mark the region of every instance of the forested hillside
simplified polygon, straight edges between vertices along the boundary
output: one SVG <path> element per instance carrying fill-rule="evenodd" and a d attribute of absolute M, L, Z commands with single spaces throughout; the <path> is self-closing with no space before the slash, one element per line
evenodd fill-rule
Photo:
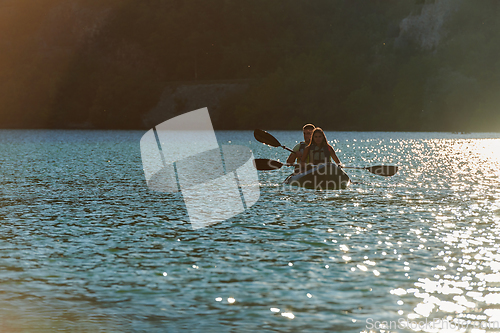
<path fill-rule="evenodd" d="M 0 0 L 0 128 L 144 128 L 143 117 L 157 105 L 166 87 L 193 83 L 245 81 L 248 87 L 222 99 L 213 124 L 220 129 L 251 129 L 255 127 L 274 129 L 297 129 L 305 122 L 313 122 L 327 129 L 350 130 L 500 131 L 500 31 L 500 4 L 495 0 L 310 0 L 26 0 Z M 179 103 L 176 112 L 184 113 L 183 103 Z"/>

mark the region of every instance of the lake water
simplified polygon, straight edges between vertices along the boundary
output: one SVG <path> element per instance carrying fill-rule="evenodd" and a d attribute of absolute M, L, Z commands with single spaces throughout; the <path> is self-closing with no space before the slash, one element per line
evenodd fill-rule
<path fill-rule="evenodd" d="M 0 332 L 261 332 L 379 332 L 385 323 L 391 332 L 438 331 L 496 332 L 500 329 L 500 134 L 326 132 L 343 164 L 355 166 L 390 164 L 401 166 L 394 177 L 385 178 L 360 170 L 347 171 L 356 184 L 342 191 L 295 190 L 280 185 L 291 169 L 259 172 L 260 200 L 242 214 L 210 227 L 192 230 L 181 195 L 149 191 L 144 180 L 139 144 L 143 131 L 47 131 L 1 130 L 0 135 L 1 190 L 0 215 Z M 288 153 L 282 149 L 267 147 L 255 141 L 251 132 L 217 132 L 218 143 L 250 146 L 256 158 L 286 159 Z M 301 137 L 301 132 L 272 132 L 284 145 L 293 146 Z"/>

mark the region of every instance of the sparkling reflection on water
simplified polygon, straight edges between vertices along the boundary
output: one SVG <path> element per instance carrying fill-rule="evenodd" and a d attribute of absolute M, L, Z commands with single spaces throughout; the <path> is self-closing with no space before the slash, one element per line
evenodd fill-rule
<path fill-rule="evenodd" d="M 414 331 L 437 332 L 445 331 L 496 332 L 500 324 L 500 258 L 499 247 L 500 191 L 498 187 L 500 164 L 500 134 L 394 133 L 362 133 L 326 132 L 345 165 L 398 164 L 401 168 L 395 177 L 383 178 L 358 170 L 348 171 L 353 180 L 359 183 L 341 191 L 318 191 L 293 189 L 280 185 L 290 169 L 260 173 L 261 199 L 249 210 L 227 221 L 208 228 L 193 230 L 188 222 L 181 195 L 149 192 L 145 185 L 139 150 L 140 131 L 0 131 L 1 192 L 0 281 L 0 324 L 3 331 L 52 332 L 56 330 L 121 332 L 138 331 L 158 332 L 201 331 L 238 332 L 263 331 L 340 332 L 381 331 Z M 249 145 L 257 158 L 287 159 L 286 151 L 256 143 L 251 132 L 217 132 L 220 144 Z M 300 132 L 273 132 L 282 143 L 292 147 L 300 137 Z"/>

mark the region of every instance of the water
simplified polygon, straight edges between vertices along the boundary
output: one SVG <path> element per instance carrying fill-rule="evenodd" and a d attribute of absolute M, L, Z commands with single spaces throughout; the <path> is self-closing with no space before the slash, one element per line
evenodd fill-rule
<path fill-rule="evenodd" d="M 246 212 L 209 228 L 191 229 L 181 195 L 150 192 L 145 185 L 139 148 L 142 131 L 4 131 L 0 131 L 1 194 L 0 279 L 0 327 L 2 332 L 243 332 L 262 331 L 285 332 L 379 332 L 386 323 L 392 332 L 434 331 L 440 331 L 495 332 L 500 326 L 500 188 L 500 134 L 386 133 L 326 132 L 344 165 L 363 166 L 386 163 L 401 166 L 396 176 L 384 178 L 356 169 L 348 173 L 358 184 L 341 191 L 294 190 L 280 185 L 290 169 L 259 173 L 261 189 L 260 200 Z M 219 143 L 248 145 L 257 157 L 285 160 L 288 152 L 256 143 L 251 132 L 217 132 Z M 272 132 L 282 143 L 293 147 L 301 132 Z"/>

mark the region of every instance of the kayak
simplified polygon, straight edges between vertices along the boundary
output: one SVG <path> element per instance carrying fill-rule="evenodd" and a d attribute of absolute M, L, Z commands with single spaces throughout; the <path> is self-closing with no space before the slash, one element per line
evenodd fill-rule
<path fill-rule="evenodd" d="M 311 189 L 332 190 L 345 189 L 350 183 L 350 178 L 340 167 L 333 163 L 326 163 L 312 166 L 311 169 L 301 173 L 295 173 L 289 176 L 285 179 L 284 184 Z"/>

